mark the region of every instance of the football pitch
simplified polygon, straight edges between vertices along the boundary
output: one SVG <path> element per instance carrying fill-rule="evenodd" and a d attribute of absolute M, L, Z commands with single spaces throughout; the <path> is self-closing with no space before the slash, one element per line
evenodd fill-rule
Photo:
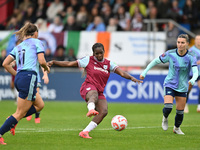
<path fill-rule="evenodd" d="M 26 119 L 22 119 L 17 126 L 15 137 L 8 132 L 3 136 L 7 145 L 0 145 L 0 149 L 5 150 L 135 150 L 195 150 L 200 149 L 200 114 L 196 112 L 196 105 L 189 105 L 190 112 L 188 114 L 184 114 L 184 119 L 181 128 L 185 135 L 177 135 L 173 133 L 174 119 L 176 110 L 174 105 L 172 112 L 169 117 L 169 128 L 167 131 L 163 131 L 161 127 L 162 113 L 163 104 L 147 104 L 125 103 L 108 103 L 108 114 L 101 124 L 97 128 L 90 132 L 91 139 L 83 139 L 78 136 L 79 132 L 87 126 L 91 119 L 86 117 L 87 109 L 85 102 L 59 102 L 45 101 L 45 107 L 41 112 L 41 124 L 34 124 L 34 114 L 31 121 L 27 121 Z M 4 123 L 5 119 L 10 115 L 15 112 L 16 106 L 13 101 L 0 101 L 0 126 Z M 128 121 L 128 125 L 126 129 L 122 131 L 115 131 L 111 126 L 111 118 L 116 115 L 122 115 L 126 117 Z"/>

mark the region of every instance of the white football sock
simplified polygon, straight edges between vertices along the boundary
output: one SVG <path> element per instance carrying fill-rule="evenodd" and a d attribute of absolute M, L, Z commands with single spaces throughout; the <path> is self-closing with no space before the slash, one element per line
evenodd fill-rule
<path fill-rule="evenodd" d="M 95 104 L 93 102 L 89 102 L 91 103 L 88 103 L 87 107 L 90 112 L 91 109 L 95 109 Z"/>
<path fill-rule="evenodd" d="M 97 124 L 93 121 L 91 121 L 88 125 L 83 131 L 88 131 L 89 132 L 96 128 L 97 126 Z"/>

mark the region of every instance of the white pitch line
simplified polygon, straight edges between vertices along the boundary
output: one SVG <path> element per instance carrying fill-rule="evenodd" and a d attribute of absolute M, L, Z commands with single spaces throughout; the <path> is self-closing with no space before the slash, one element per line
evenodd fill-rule
<path fill-rule="evenodd" d="M 63 128 L 63 129 L 47 128 L 16 128 L 16 133 L 20 133 L 35 132 L 57 132 L 72 131 L 80 131 L 83 129 L 69 129 L 69 128 L 67 129 Z M 126 130 L 137 129 L 148 129 L 157 128 L 161 128 L 161 126 L 151 126 L 147 127 L 127 127 Z M 182 125 L 181 128 L 186 127 L 200 127 L 200 125 Z M 108 130 L 113 130 L 113 128 L 105 128 L 101 129 L 94 129 L 97 130 L 103 130 L 101 131 Z M 174 126 L 170 126 L 168 127 L 172 127 Z"/>

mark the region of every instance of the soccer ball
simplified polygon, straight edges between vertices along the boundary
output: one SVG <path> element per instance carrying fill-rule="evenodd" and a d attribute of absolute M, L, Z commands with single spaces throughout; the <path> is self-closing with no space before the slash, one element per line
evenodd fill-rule
<path fill-rule="evenodd" d="M 120 115 L 117 115 L 113 117 L 111 121 L 111 124 L 113 128 L 114 129 L 118 131 L 120 131 L 124 130 L 127 126 L 128 125 L 127 120 L 124 116 Z"/>

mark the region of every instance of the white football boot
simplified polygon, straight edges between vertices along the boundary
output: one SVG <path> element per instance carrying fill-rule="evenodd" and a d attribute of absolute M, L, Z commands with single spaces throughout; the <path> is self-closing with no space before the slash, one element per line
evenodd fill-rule
<path fill-rule="evenodd" d="M 163 116 L 162 123 L 162 127 L 164 131 L 165 129 L 165 132 L 168 128 L 168 118 L 166 118 Z"/>
<path fill-rule="evenodd" d="M 174 126 L 173 131 L 175 134 L 184 135 L 186 135 L 181 131 L 180 127 L 178 128 Z"/>

